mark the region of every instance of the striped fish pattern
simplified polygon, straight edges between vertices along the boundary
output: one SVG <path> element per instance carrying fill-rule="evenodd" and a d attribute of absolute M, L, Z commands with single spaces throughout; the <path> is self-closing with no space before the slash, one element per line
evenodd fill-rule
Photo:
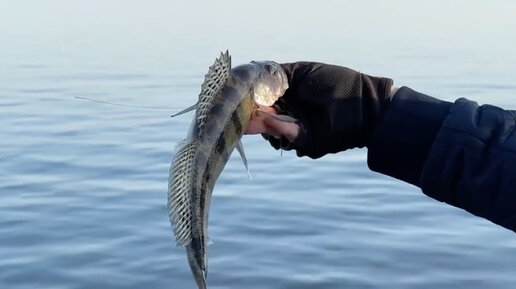
<path fill-rule="evenodd" d="M 212 192 L 216 181 L 234 148 L 238 150 L 247 169 L 247 160 L 240 140 L 253 113 L 263 107 L 272 105 L 288 88 L 287 76 L 279 64 L 268 61 L 251 63 L 231 68 L 231 58 L 228 52 L 222 54 L 208 70 L 197 103 L 176 115 L 192 110 L 196 110 L 186 139 L 179 143 L 170 168 L 168 191 L 168 212 L 177 244 L 185 247 L 189 264 L 199 289 L 206 289 L 207 264 L 208 222 L 209 210 Z"/>

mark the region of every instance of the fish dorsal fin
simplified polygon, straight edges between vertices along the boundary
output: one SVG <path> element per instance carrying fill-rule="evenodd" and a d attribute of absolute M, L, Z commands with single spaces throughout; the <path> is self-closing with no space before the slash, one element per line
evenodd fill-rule
<path fill-rule="evenodd" d="M 196 142 L 188 142 L 184 140 L 178 144 L 175 156 L 173 158 L 169 173 L 168 194 L 168 211 L 169 219 L 173 227 L 175 237 L 178 246 L 187 246 L 191 241 L 191 230 L 192 226 L 191 209 L 191 193 L 193 185 L 192 180 L 192 174 L 194 170 L 195 162 L 195 158 Z"/>
<path fill-rule="evenodd" d="M 213 105 L 213 99 L 218 95 L 229 79 L 231 71 L 231 58 L 228 51 L 225 53 L 221 53 L 221 56 L 215 60 L 214 64 L 210 67 L 208 72 L 205 76 L 205 80 L 201 87 L 201 91 L 197 105 L 196 118 L 200 132 L 205 123 L 207 114 L 210 109 Z"/>

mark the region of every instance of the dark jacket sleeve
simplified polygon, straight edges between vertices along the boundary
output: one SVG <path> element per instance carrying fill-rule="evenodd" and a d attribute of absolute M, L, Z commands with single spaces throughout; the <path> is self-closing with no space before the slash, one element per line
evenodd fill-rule
<path fill-rule="evenodd" d="M 433 198 L 465 210 L 516 232 L 516 112 L 506 110 L 490 105 L 479 106 L 474 102 L 462 98 L 453 103 L 442 101 L 404 87 L 399 89 L 388 106 L 377 126 L 368 147 L 368 165 L 373 170 L 402 180 L 420 187 L 424 193 Z"/>

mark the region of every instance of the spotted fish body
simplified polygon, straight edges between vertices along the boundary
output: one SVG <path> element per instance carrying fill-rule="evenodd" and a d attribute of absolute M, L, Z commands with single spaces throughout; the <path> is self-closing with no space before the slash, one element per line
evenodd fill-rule
<path fill-rule="evenodd" d="M 177 244 L 185 247 L 190 267 L 199 288 L 206 289 L 207 262 L 208 224 L 209 210 L 212 192 L 216 181 L 234 148 L 237 148 L 247 168 L 247 163 L 240 140 L 255 109 L 273 104 L 285 91 L 288 87 L 285 73 L 279 65 L 273 62 L 253 62 L 231 69 L 230 53 L 226 52 L 211 66 L 202 86 L 198 102 L 190 108 L 197 108 L 186 139 L 179 144 L 170 168 L 168 194 L 169 217 L 173 227 Z"/>

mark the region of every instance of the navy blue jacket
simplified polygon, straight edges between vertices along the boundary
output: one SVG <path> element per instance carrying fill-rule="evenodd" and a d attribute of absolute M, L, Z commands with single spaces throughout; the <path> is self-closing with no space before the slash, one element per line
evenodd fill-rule
<path fill-rule="evenodd" d="M 477 103 L 461 98 L 453 103 L 442 101 L 415 91 L 405 86 L 398 90 L 379 121 L 368 147 L 368 166 L 373 170 L 413 184 L 421 188 L 424 193 L 433 198 L 465 210 L 516 232 L 516 111 L 510 111 L 489 105 L 478 106 Z"/>

